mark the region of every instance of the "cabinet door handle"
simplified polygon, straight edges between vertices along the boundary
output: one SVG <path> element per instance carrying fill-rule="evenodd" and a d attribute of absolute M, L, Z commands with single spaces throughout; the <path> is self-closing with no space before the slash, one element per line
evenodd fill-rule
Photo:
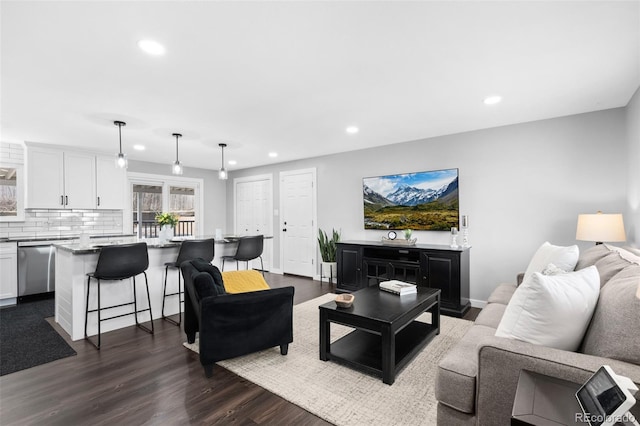
<path fill-rule="evenodd" d="M 61 205 L 65 206 L 64 205 L 64 197 L 65 196 L 61 195 Z"/>
<path fill-rule="evenodd" d="M 98 195 L 97 200 L 97 206 L 100 206 L 100 198 Z"/>
<path fill-rule="evenodd" d="M 68 205 L 68 196 L 65 196 L 65 205 Z"/>

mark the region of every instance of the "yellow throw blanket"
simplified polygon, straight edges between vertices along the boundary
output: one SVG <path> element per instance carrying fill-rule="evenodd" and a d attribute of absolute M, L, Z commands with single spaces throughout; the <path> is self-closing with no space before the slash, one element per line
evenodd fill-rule
<path fill-rule="evenodd" d="M 268 289 L 270 288 L 259 271 L 251 270 L 242 270 L 240 271 L 232 271 L 222 272 L 222 276 L 226 293 L 240 293 Z"/>

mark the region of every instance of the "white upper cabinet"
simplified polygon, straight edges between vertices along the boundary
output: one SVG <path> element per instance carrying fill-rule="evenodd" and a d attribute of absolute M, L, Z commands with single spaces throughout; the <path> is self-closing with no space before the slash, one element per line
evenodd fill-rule
<path fill-rule="evenodd" d="M 27 145 L 26 156 L 26 208 L 58 209 L 62 208 L 75 209 L 111 209 L 120 210 L 124 208 L 124 193 L 126 178 L 125 170 L 116 168 L 113 159 L 88 153 L 72 151 L 64 151 L 59 149 Z"/>
<path fill-rule="evenodd" d="M 62 151 L 50 149 L 38 148 L 27 148 L 26 153 L 26 208 L 64 208 L 64 155 Z"/>
<path fill-rule="evenodd" d="M 64 194 L 65 208 L 74 209 L 94 209 L 96 206 L 96 173 L 95 156 L 90 154 L 70 152 L 64 152 L 64 186 L 65 190 Z"/>
<path fill-rule="evenodd" d="M 96 156 L 96 171 L 97 209 L 105 209 L 120 210 L 124 209 L 124 197 L 126 182 L 126 170 L 115 167 L 113 156 Z"/>

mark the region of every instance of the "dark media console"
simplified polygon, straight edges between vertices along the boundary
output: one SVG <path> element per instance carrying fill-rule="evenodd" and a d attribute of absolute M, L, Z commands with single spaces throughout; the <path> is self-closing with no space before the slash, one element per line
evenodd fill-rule
<path fill-rule="evenodd" d="M 345 241 L 337 244 L 337 292 L 351 292 L 372 286 L 377 286 L 382 281 L 394 279 L 412 283 L 422 287 L 441 289 L 441 313 L 461 318 L 470 309 L 469 296 L 469 248 L 452 248 L 442 245 L 417 244 L 413 246 L 394 246 L 372 241 Z"/>

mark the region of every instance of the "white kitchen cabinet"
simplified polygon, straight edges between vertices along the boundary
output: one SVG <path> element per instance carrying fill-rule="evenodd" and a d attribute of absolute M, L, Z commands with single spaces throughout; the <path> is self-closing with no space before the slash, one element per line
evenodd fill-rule
<path fill-rule="evenodd" d="M 52 149 L 28 148 L 26 158 L 26 208 L 64 208 L 64 155 L 62 151 Z"/>
<path fill-rule="evenodd" d="M 70 152 L 64 152 L 64 194 L 65 208 L 74 209 L 92 209 L 96 207 L 96 169 L 95 156 L 90 154 Z"/>
<path fill-rule="evenodd" d="M 17 296 L 17 246 L 15 242 L 11 243 L 0 243 L 0 305 L 3 305 L 2 301 L 14 303 Z"/>
<path fill-rule="evenodd" d="M 126 169 L 116 168 L 114 158 L 110 156 L 96 156 L 96 188 L 97 200 L 96 209 L 105 209 L 120 210 L 124 209 L 124 196 L 126 184 Z"/>
<path fill-rule="evenodd" d="M 59 149 L 27 145 L 26 166 L 26 208 L 45 208 L 58 209 L 62 208 L 75 209 L 95 209 L 97 204 L 96 189 L 96 156 L 92 154 L 72 151 L 63 151 Z"/>

